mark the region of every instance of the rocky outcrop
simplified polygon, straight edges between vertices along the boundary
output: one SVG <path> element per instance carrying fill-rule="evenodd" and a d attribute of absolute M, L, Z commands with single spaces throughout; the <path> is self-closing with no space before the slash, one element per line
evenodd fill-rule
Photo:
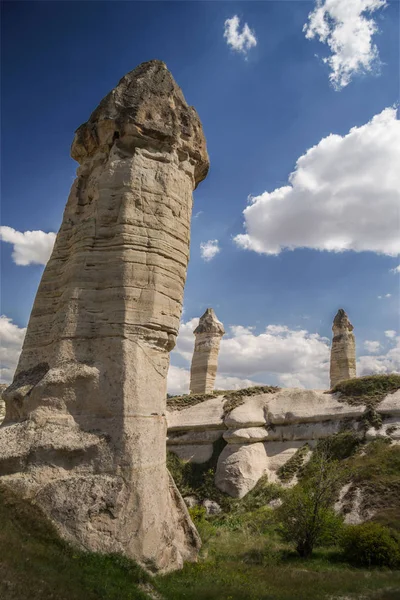
<path fill-rule="evenodd" d="M 400 443 L 400 390 L 385 396 L 376 409 L 381 416 L 382 424 L 377 426 L 368 423 L 368 407 L 362 404 L 352 405 L 339 395 L 317 390 L 283 389 L 271 393 L 256 393 L 240 396 L 239 405 L 230 410 L 231 402 L 229 393 L 205 400 L 184 410 L 168 410 L 168 433 L 167 448 L 183 459 L 199 463 L 208 461 L 214 455 L 217 440 L 226 443 L 219 455 L 216 469 L 215 482 L 219 489 L 236 498 L 242 498 L 255 486 L 261 477 L 266 476 L 271 483 L 278 481 L 281 468 L 305 445 L 312 449 L 321 440 L 343 431 L 351 431 L 368 441 L 380 436 L 390 439 L 395 443 Z"/>
<path fill-rule="evenodd" d="M 165 401 L 169 351 L 176 345 L 189 252 L 192 191 L 206 176 L 209 164 L 201 123 L 194 108 L 188 106 L 179 87 L 161 60 L 144 63 L 123 77 L 76 133 L 70 154 L 79 164 L 54 248 L 39 286 L 15 378 L 6 392 L 6 419 L 0 430 L 0 471 L 2 482 L 39 504 L 64 537 L 83 548 L 104 552 L 123 552 L 150 570 L 171 570 L 196 557 L 199 538 L 186 508 L 166 468 L 166 436 Z"/>
<path fill-rule="evenodd" d="M 353 331 L 354 327 L 350 322 L 347 315 L 343 309 L 340 308 L 334 319 L 332 328 L 333 334 L 330 364 L 330 383 L 331 389 L 341 381 L 351 379 L 356 377 L 356 358 L 355 337 Z"/>
<path fill-rule="evenodd" d="M 192 359 L 190 377 L 190 392 L 194 394 L 206 394 L 213 391 L 217 372 L 219 348 L 221 339 L 225 332 L 222 324 L 217 318 L 212 308 L 208 308 L 200 319 L 197 327 L 194 331 L 195 339 L 195 345 Z"/>
<path fill-rule="evenodd" d="M 6 385 L 8 384 L 0 384 L 0 426 L 5 416 L 5 402 L 3 398 L 3 393 L 8 386 Z"/>

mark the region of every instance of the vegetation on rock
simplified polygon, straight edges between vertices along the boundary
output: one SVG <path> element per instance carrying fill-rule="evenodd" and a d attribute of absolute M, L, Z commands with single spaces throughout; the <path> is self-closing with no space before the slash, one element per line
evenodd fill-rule
<path fill-rule="evenodd" d="M 276 386 L 255 386 L 253 387 L 246 388 L 239 390 L 234 390 L 230 392 L 226 393 L 226 401 L 223 407 L 225 416 L 227 415 L 234 409 L 244 403 L 244 402 L 247 397 L 259 394 L 266 394 L 279 392 L 280 388 Z"/>
<path fill-rule="evenodd" d="M 224 396 L 226 400 L 224 407 L 224 413 L 227 414 L 232 410 L 244 402 L 245 397 L 265 393 L 276 393 L 281 388 L 274 386 L 254 386 L 238 390 L 216 390 L 212 393 L 200 394 L 187 394 L 179 396 L 171 396 L 167 397 L 167 408 L 172 411 L 178 410 L 183 410 L 189 407 L 219 396 Z"/>
<path fill-rule="evenodd" d="M 342 381 L 334 386 L 330 393 L 340 392 L 339 400 L 352 405 L 366 404 L 368 406 L 376 406 L 387 395 L 400 389 L 400 374 L 390 374 L 388 375 L 375 375 L 360 377 Z"/>
<path fill-rule="evenodd" d="M 299 471 L 303 465 L 306 457 L 310 450 L 309 445 L 305 444 L 304 446 L 300 447 L 290 459 L 278 469 L 277 474 L 280 480 L 284 483 L 290 483 L 294 477 Z"/>

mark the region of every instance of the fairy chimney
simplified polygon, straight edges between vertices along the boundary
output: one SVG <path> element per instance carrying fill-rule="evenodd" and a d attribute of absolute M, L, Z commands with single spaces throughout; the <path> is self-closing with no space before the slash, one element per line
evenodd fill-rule
<path fill-rule="evenodd" d="M 333 334 L 330 365 L 330 383 L 331 389 L 339 382 L 344 380 L 351 379 L 356 377 L 356 360 L 355 337 L 353 331 L 354 327 L 350 322 L 346 313 L 343 309 L 339 309 L 334 319 L 332 328 Z"/>
<path fill-rule="evenodd" d="M 142 64 L 124 76 L 76 132 L 70 153 L 79 165 L 50 260 L 47 265 L 36 296 L 14 381 L 4 394 L 6 402 L 6 426 L 0 428 L 0 476 L 6 485 L 33 499 L 51 519 L 62 536 L 80 548 L 105 553 L 122 552 L 152 572 L 180 568 L 185 560 L 195 560 L 200 542 L 185 505 L 166 467 L 166 389 L 170 350 L 174 347 L 179 325 L 188 262 L 193 189 L 206 177 L 209 164 L 202 126 L 195 109 L 187 104 L 182 92 L 163 62 L 155 60 Z"/>
<path fill-rule="evenodd" d="M 212 308 L 208 308 L 200 319 L 197 327 L 194 331 L 195 339 L 195 346 L 191 365 L 190 388 L 190 392 L 196 394 L 201 394 L 213 392 L 217 372 L 218 358 L 220 343 L 221 339 L 225 332 L 223 325 L 217 318 Z"/>

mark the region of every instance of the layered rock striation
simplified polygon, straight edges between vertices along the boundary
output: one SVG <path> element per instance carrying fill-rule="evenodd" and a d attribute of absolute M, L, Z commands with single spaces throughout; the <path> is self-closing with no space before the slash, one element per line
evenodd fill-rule
<path fill-rule="evenodd" d="M 213 392 L 214 388 L 218 365 L 218 357 L 221 338 L 225 333 L 223 325 L 217 318 L 212 308 L 208 308 L 200 319 L 198 325 L 194 331 L 195 339 L 195 345 L 192 359 L 190 375 L 190 392 L 194 394 L 201 394 Z"/>
<path fill-rule="evenodd" d="M 228 412 L 227 396 L 219 395 L 182 410 L 168 410 L 168 433 L 167 448 L 182 459 L 198 463 L 209 461 L 218 447 L 221 448 L 221 439 L 226 443 L 218 457 L 215 479 L 216 487 L 233 497 L 242 498 L 254 487 L 260 478 L 267 475 L 270 482 L 279 481 L 279 472 L 295 454 L 306 445 L 310 450 L 321 440 L 344 431 L 349 431 L 368 441 L 381 436 L 400 444 L 400 390 L 385 397 L 376 409 L 380 416 L 379 426 L 368 422 L 368 407 L 362 404 L 356 405 L 349 404 L 339 393 L 333 394 L 318 390 L 282 389 L 273 393 L 261 393 L 242 397 L 239 405 Z"/>
<path fill-rule="evenodd" d="M 333 334 L 330 363 L 330 381 L 331 389 L 341 381 L 351 379 L 356 377 L 356 356 L 355 337 L 353 331 L 354 327 L 350 322 L 346 313 L 343 309 L 339 309 L 334 319 L 332 328 Z"/>
<path fill-rule="evenodd" d="M 142 64 L 122 78 L 75 134 L 70 155 L 80 164 L 64 213 L 62 224 L 50 259 L 45 270 L 34 303 L 20 360 L 12 383 L 5 393 L 6 417 L 0 431 L 0 473 L 2 482 L 39 504 L 64 537 L 83 548 L 104 552 L 123 552 L 150 570 L 167 570 L 180 567 L 184 560 L 195 559 L 200 540 L 166 466 L 166 381 L 170 350 L 174 347 L 180 320 L 188 259 L 193 190 L 206 176 L 209 164 L 201 123 L 195 110 L 188 106 L 182 93 L 163 62 L 153 61 Z"/>

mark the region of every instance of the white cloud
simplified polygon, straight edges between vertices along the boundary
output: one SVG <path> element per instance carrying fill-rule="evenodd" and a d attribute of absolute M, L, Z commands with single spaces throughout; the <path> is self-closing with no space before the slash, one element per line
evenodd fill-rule
<path fill-rule="evenodd" d="M 247 23 L 245 23 L 241 31 L 239 31 L 240 21 L 239 16 L 235 15 L 231 18 L 226 20 L 224 24 L 224 37 L 231 48 L 236 51 L 246 55 L 251 48 L 257 46 L 257 40 L 254 32 L 249 27 Z"/>
<path fill-rule="evenodd" d="M 361 356 L 357 362 L 357 375 L 361 376 L 373 374 L 377 374 L 400 373 L 400 336 L 392 338 L 395 343 L 385 354 L 374 356 Z"/>
<path fill-rule="evenodd" d="M 168 372 L 168 393 L 172 395 L 180 395 L 189 393 L 190 377 L 190 371 L 187 369 L 171 365 Z M 217 374 L 215 385 L 215 389 L 229 390 L 234 389 L 241 389 L 257 385 L 257 383 L 248 379 L 243 379 L 232 376 L 225 376 Z"/>
<path fill-rule="evenodd" d="M 330 81 L 335 89 L 339 90 L 348 85 L 355 74 L 371 72 L 374 67 L 379 66 L 379 55 L 377 47 L 372 41 L 372 37 L 378 30 L 376 23 L 370 15 L 379 9 L 387 6 L 386 0 L 316 0 L 316 7 L 308 16 L 308 23 L 304 25 L 303 30 L 306 34 L 306 38 L 311 39 L 318 38 L 320 42 L 327 44 L 331 52 L 331 56 L 323 59 L 324 63 L 328 64 L 331 70 Z"/>
<path fill-rule="evenodd" d="M 213 259 L 220 251 L 218 240 L 208 240 L 210 241 L 200 243 L 200 247 L 201 253 L 201 257 L 207 262 Z"/>
<path fill-rule="evenodd" d="M 396 119 L 396 108 L 387 108 L 364 125 L 352 128 L 346 136 L 329 135 L 299 158 L 286 186 L 262 194 L 251 199 L 244 211 L 246 233 L 233 238 L 239 247 L 266 254 L 277 255 L 284 249 L 307 248 L 338 252 L 347 250 L 368 251 L 395 256 L 400 252 L 400 239 L 398 227 L 400 211 L 400 121 Z"/>
<path fill-rule="evenodd" d="M 376 297 L 379 299 L 389 298 L 392 296 L 390 295 L 392 294 L 388 293 L 384 295 L 380 295 Z"/>
<path fill-rule="evenodd" d="M 394 330 L 386 330 L 384 333 L 387 338 L 392 339 L 396 337 L 396 331 Z"/>
<path fill-rule="evenodd" d="M 400 273 L 400 265 L 398 265 L 398 266 L 392 269 L 390 269 L 391 272 L 396 273 Z"/>
<path fill-rule="evenodd" d="M 0 226 L 0 240 L 13 244 L 12 257 L 16 265 L 26 266 L 32 264 L 46 264 L 51 254 L 56 237 L 56 234 L 52 232 L 48 233 L 41 231 L 30 231 L 20 232 L 8 226 Z"/>
<path fill-rule="evenodd" d="M 232 378 L 236 378 L 243 383 L 243 380 L 251 381 L 252 376 L 259 375 L 266 384 L 270 383 L 272 375 L 281 385 L 288 386 L 318 388 L 328 388 L 329 352 L 329 340 L 316 334 L 312 334 L 305 330 L 291 330 L 287 327 L 282 325 L 268 325 L 261 334 L 255 334 L 253 328 L 238 325 L 229 327 L 229 336 L 225 335 L 221 341 L 218 370 L 218 377 L 231 378 L 224 383 L 233 383 Z M 194 319 L 181 325 L 176 346 L 174 352 L 181 356 L 190 364 L 194 346 L 194 338 L 193 331 L 197 325 L 199 319 Z M 221 384 L 217 382 L 217 387 L 224 389 Z"/>
<path fill-rule="evenodd" d="M 0 318 L 0 379 L 1 383 L 11 383 L 18 361 L 27 328 L 20 328 L 13 323 L 11 319 L 3 315 Z"/>
<path fill-rule="evenodd" d="M 371 341 L 367 340 L 364 342 L 364 346 L 367 351 L 371 353 L 375 353 L 378 352 L 381 346 L 380 342 L 378 341 Z"/>

